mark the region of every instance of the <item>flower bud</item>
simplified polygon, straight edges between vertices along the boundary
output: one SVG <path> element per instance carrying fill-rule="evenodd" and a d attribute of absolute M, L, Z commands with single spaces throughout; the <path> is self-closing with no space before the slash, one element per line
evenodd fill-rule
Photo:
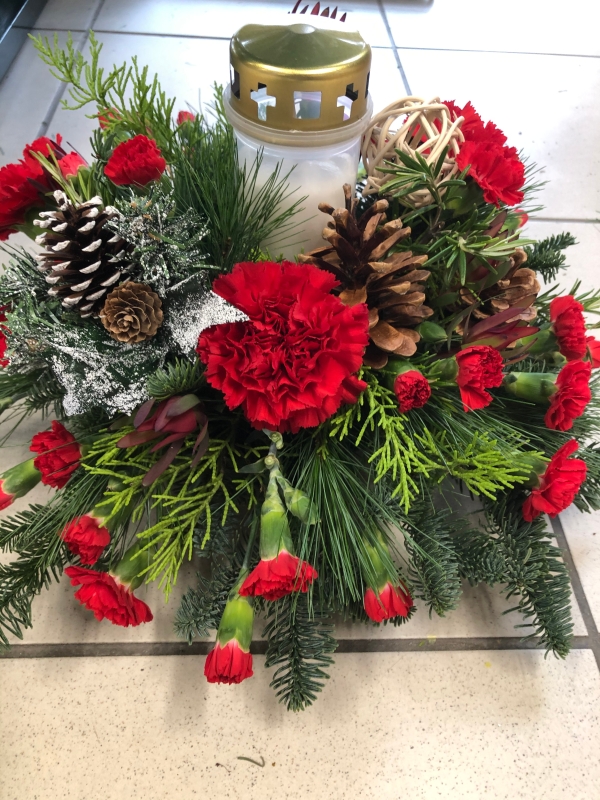
<path fill-rule="evenodd" d="M 546 405 L 557 389 L 555 384 L 557 376 L 552 373 L 528 373 L 524 372 L 518 373 L 512 372 L 505 376 L 503 382 L 503 386 L 506 391 L 513 396 L 533 403 Z"/>
<path fill-rule="evenodd" d="M 25 495 L 40 482 L 42 476 L 40 471 L 35 467 L 33 458 L 6 470 L 0 478 L 0 509 L 6 508 L 12 504 L 14 500 Z"/>
<path fill-rule="evenodd" d="M 428 321 L 424 321 L 416 329 L 423 340 L 428 343 L 437 343 L 445 341 L 448 337 L 447 332 L 438 324 Z"/>
<path fill-rule="evenodd" d="M 429 380 L 436 380 L 454 383 L 459 371 L 458 364 L 455 357 L 449 357 L 440 359 L 434 362 L 427 372 L 427 376 Z"/>
<path fill-rule="evenodd" d="M 143 583 L 144 579 L 142 573 L 148 567 L 150 556 L 149 551 L 143 548 L 142 543 L 136 542 L 133 546 L 128 549 L 119 563 L 110 570 L 110 575 L 118 580 L 120 584 L 127 586 L 129 591 L 133 591 Z"/>
<path fill-rule="evenodd" d="M 516 341 L 515 347 L 528 347 L 527 355 L 541 355 L 554 352 L 558 348 L 556 337 L 550 328 L 545 328 L 530 336 L 524 337 Z"/>
<path fill-rule="evenodd" d="M 294 552 L 286 509 L 280 497 L 276 478 L 273 474 L 269 480 L 265 498 L 261 511 L 260 555 L 262 560 L 269 560 L 275 558 L 282 549 L 290 553 Z"/>

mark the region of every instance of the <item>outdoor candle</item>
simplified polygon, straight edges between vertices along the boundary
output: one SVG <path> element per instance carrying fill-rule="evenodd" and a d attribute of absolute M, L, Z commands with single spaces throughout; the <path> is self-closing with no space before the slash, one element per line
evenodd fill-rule
<path fill-rule="evenodd" d="M 292 258 L 302 250 L 306 252 L 321 244 L 324 219 L 317 206 L 322 201 L 337 207 L 343 205 L 343 183 L 355 184 L 357 175 L 361 138 L 371 116 L 372 104 L 368 91 L 371 49 L 358 32 L 327 19 L 315 18 L 314 22 L 279 25 L 245 25 L 232 37 L 230 48 L 231 83 L 226 91 L 225 106 L 226 114 L 236 133 L 240 163 L 250 166 L 262 150 L 259 183 L 266 180 L 278 163 L 282 163 L 282 176 L 294 168 L 289 180 L 291 193 L 287 201 L 290 205 L 300 197 L 307 196 L 298 219 L 303 223 L 284 240 L 279 237 L 266 243 L 271 255 Z"/>

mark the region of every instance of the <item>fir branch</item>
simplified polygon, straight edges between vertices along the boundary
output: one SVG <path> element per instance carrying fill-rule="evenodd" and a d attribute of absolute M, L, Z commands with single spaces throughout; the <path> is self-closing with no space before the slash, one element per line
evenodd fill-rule
<path fill-rule="evenodd" d="M 457 556 L 460 576 L 469 581 L 471 586 L 477 586 L 480 582 L 491 586 L 502 581 L 506 570 L 504 558 L 496 539 L 480 528 L 468 525 L 465 520 L 455 518 L 450 520 L 453 525 L 452 538 L 454 550 Z"/>
<path fill-rule="evenodd" d="M 333 628 L 324 612 L 309 613 L 308 599 L 305 594 L 298 593 L 268 604 L 267 623 L 263 634 L 268 640 L 266 659 L 266 667 L 276 667 L 271 684 L 280 700 L 288 710 L 297 711 L 303 710 L 314 702 L 329 676 L 325 669 L 334 662 L 330 655 L 338 647 L 333 635 Z"/>
<path fill-rule="evenodd" d="M 198 588 L 189 588 L 183 596 L 176 614 L 174 626 L 176 634 L 191 644 L 195 637 L 207 637 L 210 631 L 217 629 L 225 607 L 229 593 L 239 576 L 239 563 L 230 563 L 223 566 L 215 573 L 211 579 L 207 579 L 198 573 Z"/>
<path fill-rule="evenodd" d="M 159 401 L 164 400 L 179 394 L 195 393 L 201 386 L 203 382 L 203 366 L 199 360 L 192 361 L 177 359 L 173 362 L 166 364 L 148 378 L 147 388 L 150 396 Z"/>
<path fill-rule="evenodd" d="M 566 257 L 563 250 L 576 244 L 575 238 L 569 233 L 561 233 L 549 237 L 530 246 L 525 247 L 527 254 L 527 267 L 533 269 L 541 275 L 546 283 L 557 278 L 559 271 L 566 268 Z"/>

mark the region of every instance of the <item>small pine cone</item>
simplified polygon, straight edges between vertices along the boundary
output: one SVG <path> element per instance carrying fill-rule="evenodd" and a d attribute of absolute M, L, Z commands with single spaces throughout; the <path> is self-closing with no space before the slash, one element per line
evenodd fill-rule
<path fill-rule="evenodd" d="M 34 224 L 46 230 L 36 238 L 36 243 L 46 248 L 38 256 L 39 270 L 46 274 L 46 280 L 50 285 L 49 294 L 59 298 L 63 306 L 77 312 L 83 318 L 98 315 L 104 304 L 107 292 L 121 281 L 130 268 L 129 252 L 131 247 L 122 237 L 105 228 L 106 223 L 118 215 L 117 210 L 109 206 L 104 207 L 101 197 L 97 197 L 75 206 L 62 191 L 58 190 L 53 194 L 59 206 L 57 211 L 41 212 Z"/>
<path fill-rule="evenodd" d="M 153 337 L 163 322 L 162 304 L 158 295 L 147 285 L 129 281 L 112 290 L 107 297 L 100 315 L 101 322 L 113 338 L 120 342 L 129 344 L 141 342 Z"/>

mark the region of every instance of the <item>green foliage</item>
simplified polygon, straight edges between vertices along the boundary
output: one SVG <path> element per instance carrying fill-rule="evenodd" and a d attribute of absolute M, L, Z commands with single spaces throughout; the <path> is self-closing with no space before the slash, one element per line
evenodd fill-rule
<path fill-rule="evenodd" d="M 299 593 L 268 604 L 267 623 L 263 634 L 268 640 L 266 660 L 266 667 L 276 667 L 271 684 L 280 700 L 288 710 L 297 711 L 303 710 L 314 702 L 324 683 L 329 676 L 325 670 L 333 661 L 330 655 L 335 651 L 337 644 L 332 634 L 333 628 L 325 614 L 319 611 L 310 612 L 306 594 Z"/>
<path fill-rule="evenodd" d="M 503 580 L 506 567 L 503 555 L 496 539 L 483 529 L 468 525 L 465 521 L 458 519 L 455 523 L 452 539 L 455 552 L 457 556 L 460 575 L 473 586 L 483 582 L 491 586 Z"/>
<path fill-rule="evenodd" d="M 190 645 L 195 637 L 207 637 L 210 631 L 217 629 L 225 607 L 229 593 L 239 577 L 239 566 L 231 562 L 222 566 L 211 579 L 207 579 L 198 572 L 198 587 L 188 589 L 182 599 L 175 618 L 175 631 L 178 636 L 187 640 Z"/>
<path fill-rule="evenodd" d="M 0 644 L 9 645 L 8 634 L 22 638 L 24 628 L 31 628 L 31 608 L 34 597 L 60 577 L 64 566 L 70 559 L 58 534 L 69 521 L 89 511 L 102 497 L 106 484 L 106 478 L 87 475 L 80 470 L 73 475 L 67 487 L 58 491 L 52 501 L 45 506 L 33 505 L 27 510 L 10 517 L 0 518 L 0 550 L 16 554 L 17 558 L 6 564 L 0 564 Z"/>
<path fill-rule="evenodd" d="M 456 608 L 461 595 L 461 587 L 459 575 L 459 566 L 452 536 L 452 527 L 449 523 L 449 515 L 447 511 L 436 511 L 431 500 L 427 499 L 415 504 L 405 522 L 404 528 L 406 548 L 409 555 L 409 576 L 416 595 L 428 605 L 430 617 L 433 612 L 441 616 Z"/>
<path fill-rule="evenodd" d="M 192 361 L 177 359 L 173 362 L 168 363 L 148 377 L 147 388 L 148 394 L 156 400 L 161 401 L 179 394 L 195 393 L 201 386 L 203 382 L 203 365 L 197 360 Z"/>
<path fill-rule="evenodd" d="M 588 512 L 600 510 L 600 443 L 596 442 L 580 448 L 575 455 L 576 458 L 581 458 L 586 462 L 587 468 L 587 476 L 574 501 L 575 506 L 581 511 Z"/>
<path fill-rule="evenodd" d="M 561 551 L 553 542 L 542 515 L 530 523 L 523 520 L 521 509 L 524 497 L 519 493 L 515 493 L 496 502 L 484 501 L 490 536 L 496 537 L 505 565 L 503 580 L 507 598 L 518 598 L 517 608 L 527 621 L 521 627 L 532 627 L 534 631 L 525 638 L 539 637 L 541 646 L 545 647 L 547 653 L 551 651 L 557 656 L 564 658 L 569 653 L 573 626 L 570 606 L 571 590 L 567 569 L 561 558 Z"/>
<path fill-rule="evenodd" d="M 561 233 L 549 237 L 530 246 L 525 247 L 528 256 L 527 266 L 537 272 L 547 282 L 555 280 L 558 275 L 559 271 L 566 268 L 566 257 L 563 251 L 567 248 L 576 244 L 575 238 L 569 233 Z"/>

